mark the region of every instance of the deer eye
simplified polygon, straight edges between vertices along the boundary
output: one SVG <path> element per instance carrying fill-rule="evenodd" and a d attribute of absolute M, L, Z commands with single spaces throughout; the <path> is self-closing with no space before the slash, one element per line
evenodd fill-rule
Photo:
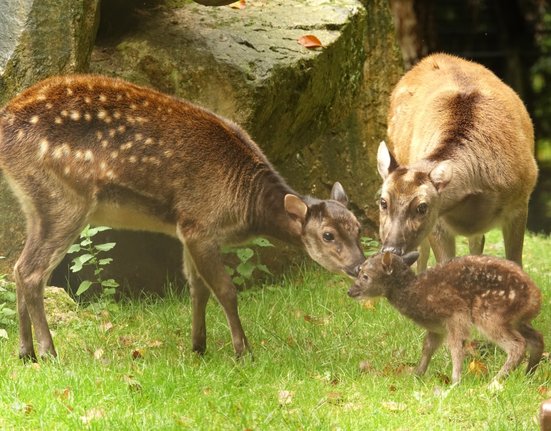
<path fill-rule="evenodd" d="M 362 277 L 363 280 L 367 281 L 369 278 L 370 277 L 366 274 L 363 274 Z"/>
<path fill-rule="evenodd" d="M 426 203 L 422 203 L 418 205 L 416 210 L 419 215 L 424 215 L 427 213 L 428 209 L 428 205 Z"/>
<path fill-rule="evenodd" d="M 326 242 L 330 242 L 334 240 L 335 239 L 333 233 L 329 232 L 324 232 L 322 236 L 323 240 Z"/>
<path fill-rule="evenodd" d="M 388 206 L 388 205 L 385 199 L 381 198 L 380 201 L 380 207 L 382 210 L 386 210 Z"/>

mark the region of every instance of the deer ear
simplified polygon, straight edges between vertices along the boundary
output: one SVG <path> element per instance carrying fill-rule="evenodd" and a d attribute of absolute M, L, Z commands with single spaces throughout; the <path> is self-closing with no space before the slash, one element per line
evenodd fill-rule
<path fill-rule="evenodd" d="M 449 161 L 443 161 L 436 165 L 429 173 L 429 177 L 434 185 L 438 192 L 440 192 L 448 185 L 452 178 L 453 174 L 453 168 Z"/>
<path fill-rule="evenodd" d="M 306 203 L 302 199 L 295 195 L 291 194 L 286 194 L 284 198 L 284 207 L 287 213 L 292 216 L 298 219 L 303 223 L 305 221 L 308 211 L 308 207 Z"/>
<path fill-rule="evenodd" d="M 383 255 L 382 259 L 382 263 L 383 269 L 386 273 L 390 275 L 393 271 L 392 264 L 392 254 L 389 252 L 385 252 Z"/>
<path fill-rule="evenodd" d="M 378 148 L 377 157 L 377 168 L 379 173 L 383 180 L 387 178 L 387 176 L 397 168 L 398 164 L 396 160 L 392 155 L 388 149 L 386 145 L 385 141 L 381 141 Z"/>
<path fill-rule="evenodd" d="M 417 260 L 419 257 L 419 252 L 415 251 L 412 251 L 402 256 L 402 260 L 409 266 L 413 265 Z"/>
<path fill-rule="evenodd" d="M 346 206 L 347 206 L 348 202 L 348 198 L 340 182 L 336 181 L 334 184 L 331 191 L 331 195 L 330 197 L 331 199 L 339 202 Z"/>

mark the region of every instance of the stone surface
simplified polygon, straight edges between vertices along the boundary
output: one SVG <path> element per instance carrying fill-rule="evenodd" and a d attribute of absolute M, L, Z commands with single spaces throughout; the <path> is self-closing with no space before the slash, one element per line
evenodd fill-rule
<path fill-rule="evenodd" d="M 1 106 L 17 93 L 32 84 L 50 75 L 86 70 L 93 45 L 99 18 L 99 0 L 0 0 L 0 98 Z M 12 195 L 4 179 L 0 177 L 0 256 L 5 256 L 0 261 L 0 273 L 11 274 L 13 266 L 21 250 L 25 235 L 25 223 L 18 204 Z"/>

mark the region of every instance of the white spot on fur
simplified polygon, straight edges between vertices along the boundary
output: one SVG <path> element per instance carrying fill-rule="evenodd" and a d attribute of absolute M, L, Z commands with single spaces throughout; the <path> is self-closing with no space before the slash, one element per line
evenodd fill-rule
<path fill-rule="evenodd" d="M 97 118 L 101 120 L 105 119 L 108 115 L 107 111 L 102 109 L 97 112 Z"/>
<path fill-rule="evenodd" d="M 72 96 L 73 94 L 73 90 L 71 88 L 67 87 L 66 90 L 68 96 Z"/>
<path fill-rule="evenodd" d="M 40 101 L 42 101 L 46 100 L 47 96 L 46 98 L 46 95 L 42 94 L 38 94 L 36 99 Z"/>
<path fill-rule="evenodd" d="M 80 120 L 81 116 L 79 111 L 73 110 L 70 114 L 70 118 L 75 121 L 76 121 Z"/>
<path fill-rule="evenodd" d="M 116 119 L 120 119 L 121 117 L 121 113 L 118 111 L 114 111 L 113 116 Z"/>
<path fill-rule="evenodd" d="M 165 157 L 168 158 L 172 157 L 173 153 L 173 151 L 171 150 L 165 150 L 164 153 Z"/>
<path fill-rule="evenodd" d="M 63 120 L 60 117 L 56 116 L 54 120 L 55 123 L 58 124 L 63 124 Z"/>
<path fill-rule="evenodd" d="M 67 165 L 64 169 L 64 173 L 65 175 L 69 175 L 71 171 L 70 167 L 68 166 Z"/>
<path fill-rule="evenodd" d="M 112 151 L 110 155 L 110 156 L 112 159 L 116 159 L 118 156 L 118 152 L 116 151 Z"/>
<path fill-rule="evenodd" d="M 88 161 L 92 161 L 94 160 L 94 156 L 91 150 L 86 150 L 84 156 L 84 160 Z"/>
<path fill-rule="evenodd" d="M 126 142 L 126 143 L 121 145 L 120 148 L 122 150 L 130 150 L 128 149 L 132 148 L 133 144 L 132 142 Z"/>
<path fill-rule="evenodd" d="M 110 129 L 109 132 L 108 131 L 110 137 L 114 137 L 116 133 L 116 130 L 114 129 Z"/>
<path fill-rule="evenodd" d="M 144 143 L 147 145 L 149 145 L 153 144 L 153 139 L 151 138 L 147 138 Z"/>
<path fill-rule="evenodd" d="M 90 97 L 89 96 L 85 96 L 84 99 L 85 103 L 87 104 L 91 104 L 92 101 Z"/>
<path fill-rule="evenodd" d="M 63 153 L 61 147 L 62 146 L 58 146 L 53 150 L 52 155 L 52 156 L 55 160 L 56 159 L 62 158 L 61 157 Z"/>
<path fill-rule="evenodd" d="M 140 133 L 136 133 L 134 136 L 136 141 L 140 141 L 143 137 L 144 136 Z"/>
<path fill-rule="evenodd" d="M 96 131 L 96 137 L 98 141 L 102 139 L 103 137 L 103 132 L 101 131 Z"/>
<path fill-rule="evenodd" d="M 128 160 L 132 163 L 136 163 L 137 159 L 135 156 L 130 156 Z"/>
<path fill-rule="evenodd" d="M 49 143 L 47 139 L 42 139 L 39 143 L 39 150 L 38 155 L 39 159 L 42 159 L 45 155 L 47 152 L 49 148 Z"/>
<path fill-rule="evenodd" d="M 53 106 L 53 104 L 49 102 L 45 104 L 45 106 L 47 109 L 51 109 Z"/>
<path fill-rule="evenodd" d="M 30 123 L 34 124 L 38 123 L 39 119 L 40 118 L 36 115 L 35 115 L 31 117 L 30 122 Z"/>
<path fill-rule="evenodd" d="M 23 138 L 25 133 L 24 132 L 21 128 L 17 133 L 17 139 L 19 139 L 19 140 Z"/>
<path fill-rule="evenodd" d="M 118 132 L 120 133 L 124 133 L 126 130 L 126 126 L 124 125 L 120 125 L 117 129 Z"/>
<path fill-rule="evenodd" d="M 76 152 L 75 150 L 75 156 L 74 154 L 75 159 L 79 160 L 83 158 L 83 154 L 81 150 L 77 150 Z"/>
<path fill-rule="evenodd" d="M 135 103 L 131 103 L 130 105 L 130 109 L 132 110 L 136 110 L 137 109 L 137 105 Z"/>
<path fill-rule="evenodd" d="M 107 148 L 109 143 L 107 140 L 102 140 L 101 143 L 102 148 Z"/>
<path fill-rule="evenodd" d="M 68 115 L 68 111 L 66 110 L 62 110 L 60 114 L 61 114 L 62 117 L 67 117 Z"/>
<path fill-rule="evenodd" d="M 84 116 L 85 120 L 89 122 L 90 120 L 91 122 L 92 117 L 90 113 L 86 112 L 85 112 Z"/>
<path fill-rule="evenodd" d="M 513 290 L 512 289 L 509 293 L 508 297 L 510 301 L 514 300 L 514 299 L 516 295 L 515 291 Z"/>
<path fill-rule="evenodd" d="M 107 98 L 104 94 L 100 94 L 98 97 L 99 101 L 104 102 L 108 101 L 107 100 Z"/>

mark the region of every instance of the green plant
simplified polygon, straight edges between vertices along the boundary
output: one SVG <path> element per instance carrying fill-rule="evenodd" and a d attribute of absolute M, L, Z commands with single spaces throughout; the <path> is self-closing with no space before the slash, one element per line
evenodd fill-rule
<path fill-rule="evenodd" d="M 375 254 L 379 251 L 380 247 L 380 243 L 376 240 L 372 238 L 368 237 L 361 237 L 361 244 L 364 250 L 364 254 L 367 256 L 371 256 Z"/>
<path fill-rule="evenodd" d="M 8 334 L 6 330 L 6 326 L 14 325 L 16 322 L 15 315 L 16 317 L 16 297 L 14 284 L 6 280 L 6 275 L 2 274 L 0 276 L 0 338 L 8 339 Z"/>
<path fill-rule="evenodd" d="M 239 286 L 243 286 L 246 282 L 251 280 L 255 271 L 260 271 L 270 275 L 272 275 L 267 266 L 261 263 L 259 255 L 253 248 L 247 247 L 242 247 L 238 248 L 232 247 L 223 247 L 222 252 L 226 254 L 235 254 L 239 260 L 239 263 L 235 269 L 228 266 L 225 267 L 227 272 L 231 276 L 234 283 Z M 261 247 L 259 248 L 273 247 L 273 244 L 269 240 L 259 237 L 251 241 L 251 246 Z"/>
<path fill-rule="evenodd" d="M 93 238 L 97 233 L 111 229 L 105 226 L 91 227 L 87 225 L 80 234 L 80 242 L 72 245 L 67 253 L 84 253 L 72 259 L 72 265 L 70 268 L 73 273 L 79 272 L 86 267 L 90 267 L 94 272 L 95 280 L 85 280 L 81 282 L 76 292 L 77 297 L 81 295 L 94 285 L 98 285 L 101 289 L 101 295 L 105 297 L 109 297 L 113 296 L 119 283 L 113 279 L 103 279 L 102 274 L 106 266 L 112 262 L 113 258 L 100 258 L 100 254 L 108 251 L 114 248 L 117 243 L 111 242 L 100 244 L 94 244 Z"/>

